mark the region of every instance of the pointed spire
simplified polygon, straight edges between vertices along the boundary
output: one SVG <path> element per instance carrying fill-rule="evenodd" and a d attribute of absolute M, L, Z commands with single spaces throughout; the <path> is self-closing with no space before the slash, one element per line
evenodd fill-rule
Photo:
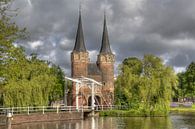
<path fill-rule="evenodd" d="M 84 39 L 83 30 L 82 26 L 81 11 L 81 6 L 79 9 L 79 20 L 77 32 L 75 44 L 73 51 L 80 52 L 86 52 L 86 49 Z"/>
<path fill-rule="evenodd" d="M 106 14 L 104 11 L 104 24 L 103 31 L 102 42 L 100 51 L 100 55 L 101 53 L 104 54 L 112 54 L 112 52 L 110 46 L 108 33 L 106 21 Z"/>

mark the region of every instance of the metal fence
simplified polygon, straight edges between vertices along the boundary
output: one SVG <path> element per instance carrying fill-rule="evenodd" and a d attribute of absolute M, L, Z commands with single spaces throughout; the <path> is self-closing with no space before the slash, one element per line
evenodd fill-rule
<path fill-rule="evenodd" d="M 111 110 L 128 110 L 129 108 L 129 106 L 123 105 L 96 105 L 94 109 L 94 110 L 98 111 Z"/>
<path fill-rule="evenodd" d="M 0 115 L 5 115 L 9 113 L 13 114 L 11 115 L 18 114 L 25 114 L 40 113 L 44 114 L 48 112 L 57 112 L 55 113 L 64 112 L 79 112 L 77 111 L 75 106 L 54 106 L 56 107 L 52 106 L 38 106 L 36 107 L 16 107 L 4 108 L 0 108 Z"/>
<path fill-rule="evenodd" d="M 92 111 L 92 107 L 90 106 L 79 106 L 78 110 L 77 108 L 76 110 L 76 106 L 38 106 L 36 107 L 16 107 L 4 108 L 0 108 L 0 115 L 7 115 L 9 113 L 13 114 L 11 115 L 24 114 L 29 114 L 27 115 L 34 113 L 40 113 L 44 114 L 50 112 L 58 113 L 63 112 L 79 112 Z M 109 105 L 96 105 L 94 108 L 95 111 L 112 110 L 126 110 L 130 108 L 127 106 L 110 105 Z"/>

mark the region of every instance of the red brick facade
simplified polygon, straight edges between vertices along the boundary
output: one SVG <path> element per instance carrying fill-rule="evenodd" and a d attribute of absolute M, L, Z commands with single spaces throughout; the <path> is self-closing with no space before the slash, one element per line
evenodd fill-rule
<path fill-rule="evenodd" d="M 102 83 L 104 85 L 102 86 L 96 86 L 95 91 L 96 100 L 94 101 L 99 101 L 95 103 L 97 104 L 100 105 L 110 105 L 113 103 L 114 91 L 114 55 L 98 55 L 98 59 L 96 64 L 95 64 L 100 72 L 100 74 L 97 73 L 89 74 L 89 70 L 91 70 L 88 68 L 90 61 L 89 63 L 88 53 L 80 52 L 72 52 L 71 55 L 71 62 L 72 68 L 71 66 L 72 76 L 74 78 L 78 78 L 82 76 L 94 79 L 95 80 Z M 79 89 L 79 104 L 84 106 L 89 105 L 90 105 L 91 90 L 88 86 L 84 86 Z M 77 85 L 73 84 L 72 92 L 73 96 L 73 105 L 76 105 L 76 86 Z M 75 56 L 80 57 L 82 55 L 86 55 L 81 57 L 83 58 L 75 58 Z"/>
<path fill-rule="evenodd" d="M 114 92 L 114 67 L 115 57 L 112 53 L 110 47 L 108 38 L 108 34 L 106 24 L 106 19 L 104 19 L 104 27 L 102 41 L 101 49 L 99 54 L 97 58 L 97 62 L 95 63 L 91 63 L 89 57 L 89 55 L 85 47 L 84 40 L 83 32 L 82 28 L 81 15 L 79 17 L 79 22 L 76 39 L 75 46 L 71 54 L 71 73 L 73 78 L 77 78 L 82 76 L 86 77 L 91 78 L 103 84 L 103 86 L 96 86 L 95 91 L 95 104 L 98 105 L 111 105 L 113 104 Z M 79 104 L 84 106 L 91 105 L 91 90 L 88 86 L 84 86 L 79 89 Z M 76 106 L 76 86 L 73 82 L 72 92 L 73 96 L 72 97 L 72 104 Z"/>

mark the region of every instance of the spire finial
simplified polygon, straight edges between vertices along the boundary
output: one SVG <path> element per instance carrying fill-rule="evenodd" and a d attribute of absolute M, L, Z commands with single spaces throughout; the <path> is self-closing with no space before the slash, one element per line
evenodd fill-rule
<path fill-rule="evenodd" d="M 81 0 L 79 3 L 79 15 L 81 15 L 81 11 L 82 7 Z"/>
<path fill-rule="evenodd" d="M 104 22 L 106 22 L 107 9 L 106 7 L 107 3 L 107 0 L 105 0 L 104 13 Z"/>
<path fill-rule="evenodd" d="M 104 18 L 106 15 L 106 8 L 104 6 Z"/>
<path fill-rule="evenodd" d="M 75 45 L 73 51 L 78 52 L 86 52 L 85 44 L 84 39 L 83 30 L 82 25 L 81 10 L 81 4 L 80 2 L 79 9 L 79 19 L 77 32 L 76 37 Z"/>
<path fill-rule="evenodd" d="M 104 10 L 104 24 L 106 24 L 106 10 Z"/>

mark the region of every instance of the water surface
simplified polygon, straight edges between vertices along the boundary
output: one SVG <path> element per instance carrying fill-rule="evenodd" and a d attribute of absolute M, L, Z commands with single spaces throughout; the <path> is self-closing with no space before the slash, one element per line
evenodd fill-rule
<path fill-rule="evenodd" d="M 145 117 L 147 118 L 141 117 L 100 117 L 90 118 L 83 120 L 78 121 L 60 122 L 55 122 L 29 123 L 17 125 L 12 125 L 12 127 L 0 127 L 2 129 L 195 129 L 195 116 L 183 116 L 179 115 L 181 116 L 171 116 L 166 118 L 164 117 Z"/>

